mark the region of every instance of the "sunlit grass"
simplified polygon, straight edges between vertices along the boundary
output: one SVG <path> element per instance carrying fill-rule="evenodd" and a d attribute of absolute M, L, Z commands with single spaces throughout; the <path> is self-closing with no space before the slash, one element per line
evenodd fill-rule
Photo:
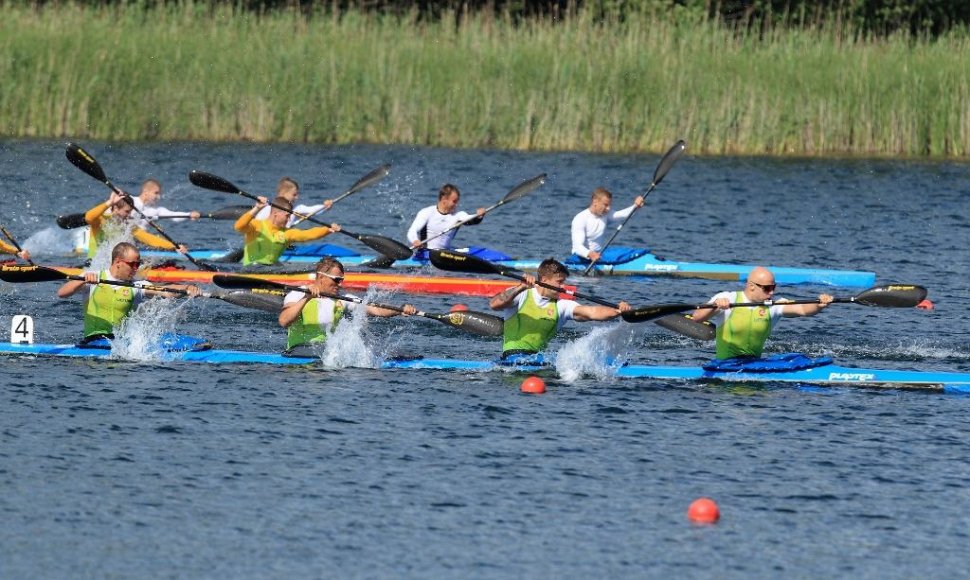
<path fill-rule="evenodd" d="M 259 16 L 227 7 L 213 9 L 187 1 L 179 5 L 147 10 L 143 7 L 83 8 L 72 3 L 44 9 L 8 2 L 0 28 L 0 133 L 12 137 L 61 137 L 118 140 L 239 140 L 343 143 L 374 142 L 542 150 L 663 151 L 679 138 L 687 139 L 693 152 L 746 154 L 960 156 L 970 155 L 970 67 L 966 66 L 970 35 L 959 31 L 932 42 L 901 36 L 878 40 L 855 39 L 851 33 L 826 30 L 770 31 L 739 36 L 713 23 L 683 15 L 641 15 L 621 23 L 596 21 L 584 12 L 560 22 L 533 21 L 522 24 L 484 16 L 447 17 L 436 23 L 352 12 L 308 17 L 291 10 Z"/>

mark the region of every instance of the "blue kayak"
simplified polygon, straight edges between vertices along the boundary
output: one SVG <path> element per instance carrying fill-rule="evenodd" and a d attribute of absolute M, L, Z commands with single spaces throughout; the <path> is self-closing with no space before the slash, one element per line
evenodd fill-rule
<path fill-rule="evenodd" d="M 615 258 L 608 262 L 598 263 L 593 267 L 597 273 L 605 275 L 664 276 L 736 281 L 746 281 L 748 273 L 757 266 L 715 263 L 686 262 L 661 258 L 643 249 L 616 248 Z M 867 288 L 875 285 L 876 274 L 872 272 L 815 268 L 767 266 L 774 273 L 777 283 L 784 285 L 810 284 L 857 288 Z M 376 255 L 362 255 L 343 247 L 330 244 L 313 244 L 300 246 L 285 252 L 280 259 L 280 263 L 316 263 L 321 257 L 331 255 L 336 257 L 346 266 L 361 267 L 379 259 Z M 499 265 L 520 270 L 535 271 L 542 260 L 518 260 L 488 248 L 472 247 L 453 250 L 457 252 L 466 252 Z M 230 250 L 192 250 L 192 256 L 203 261 L 219 261 L 229 254 Z M 411 269 L 429 266 L 428 260 L 419 259 L 398 260 L 386 266 L 393 268 Z M 181 260 L 185 258 L 175 252 L 152 250 L 142 250 L 142 256 L 148 258 Z M 582 272 L 586 266 L 585 261 L 568 258 L 562 260 L 571 271 Z"/>
<path fill-rule="evenodd" d="M 970 373 L 933 371 L 887 370 L 847 367 L 825 362 L 816 366 L 794 370 L 734 369 L 712 369 L 701 367 L 637 365 L 624 365 L 613 370 L 617 378 L 634 378 L 676 381 L 715 381 L 757 383 L 770 383 L 775 382 L 849 386 L 933 389 L 953 393 L 970 393 Z M 320 361 L 312 357 L 288 357 L 281 354 L 215 349 L 165 352 L 163 360 L 191 363 L 230 364 L 310 365 Z M 531 364 L 509 366 L 496 361 L 415 358 L 383 361 L 380 368 L 387 370 L 451 370 L 481 372 L 499 371 L 528 373 L 553 371 L 554 367 Z M 108 358 L 112 352 L 107 349 L 80 348 L 72 344 L 22 344 L 0 343 L 0 354 L 90 358 Z"/>

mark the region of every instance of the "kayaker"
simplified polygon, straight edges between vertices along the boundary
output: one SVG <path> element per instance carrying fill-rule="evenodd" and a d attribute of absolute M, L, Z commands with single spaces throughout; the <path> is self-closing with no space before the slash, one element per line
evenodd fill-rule
<path fill-rule="evenodd" d="M 149 285 L 147 281 L 134 281 L 135 275 L 141 263 L 139 249 L 129 242 L 120 242 L 112 248 L 110 267 L 101 271 L 88 271 L 83 274 L 85 280 L 71 280 L 61 286 L 57 294 L 60 298 L 71 297 L 87 285 L 88 291 L 84 306 L 84 337 L 78 346 L 96 348 L 111 348 L 106 339 L 113 339 L 115 329 L 138 305 L 143 298 L 153 296 L 173 297 L 175 294 L 135 287 L 95 284 L 101 280 L 131 282 L 137 286 Z M 187 292 L 192 297 L 200 292 L 197 287 L 189 285 L 167 285 L 164 287 Z"/>
<path fill-rule="evenodd" d="M 25 249 L 18 251 L 15 246 L 11 245 L 0 239 L 0 254 L 11 254 L 16 256 L 26 261 L 30 260 L 30 253 Z"/>
<path fill-rule="evenodd" d="M 288 210 L 292 210 L 292 203 L 283 198 L 276 198 L 273 203 L 286 209 L 271 207 L 268 219 L 256 219 L 258 214 L 268 207 L 267 197 L 259 196 L 258 201 L 251 210 L 239 217 L 235 223 L 234 228 L 245 236 L 243 261 L 243 265 L 258 264 L 271 265 L 276 263 L 283 252 L 290 244 L 310 241 L 322 238 L 334 231 L 340 231 L 340 226 L 336 224 L 305 229 L 288 228 L 287 224 L 291 214 Z"/>
<path fill-rule="evenodd" d="M 300 188 L 298 183 L 290 177 L 284 176 L 279 180 L 276 191 L 276 199 L 281 198 L 287 200 L 291 204 L 294 214 L 291 214 L 287 222 L 287 227 L 291 227 L 301 219 L 299 216 L 309 216 L 320 212 L 329 210 L 334 202 L 330 199 L 325 200 L 322 204 L 311 205 L 301 204 L 297 205 L 297 200 L 300 195 Z M 269 218 L 272 207 L 267 206 L 258 213 L 255 219 L 260 220 L 265 220 Z"/>
<path fill-rule="evenodd" d="M 586 321 L 602 321 L 614 319 L 624 311 L 630 310 L 630 306 L 625 302 L 618 303 L 619 309 L 599 305 L 593 306 L 580 305 L 574 300 L 560 298 L 559 291 L 536 285 L 537 278 L 526 273 L 524 281 L 491 297 L 489 305 L 494 310 L 503 311 L 505 318 L 502 359 L 506 362 L 535 362 L 535 356 L 540 354 L 567 320 Z M 561 288 L 567 278 L 568 270 L 563 264 L 553 259 L 545 259 L 539 266 L 537 273 L 538 281 Z"/>
<path fill-rule="evenodd" d="M 131 231 L 130 235 L 137 241 L 157 249 L 174 250 L 184 254 L 188 252 L 188 248 L 183 243 L 177 247 L 162 237 L 154 235 L 146 231 L 130 218 L 135 201 L 126 194 L 120 194 L 113 191 L 107 201 L 92 208 L 85 213 L 85 221 L 90 227 L 88 258 L 94 258 L 100 245 L 107 240 L 117 241 L 117 238 L 126 236 L 129 227 Z"/>
<path fill-rule="evenodd" d="M 601 186 L 592 192 L 589 207 L 576 215 L 572 220 L 571 229 L 572 253 L 579 258 L 590 261 L 596 261 L 600 259 L 607 228 L 612 224 L 621 222 L 633 212 L 635 208 L 642 207 L 644 203 L 644 196 L 637 196 L 632 205 L 622 210 L 610 213 L 613 194 Z"/>
<path fill-rule="evenodd" d="M 181 212 L 172 210 L 158 205 L 161 195 L 161 185 L 158 180 L 151 178 L 144 181 L 141 187 L 140 193 L 137 197 L 133 197 L 135 208 L 148 219 L 156 219 L 160 217 L 164 217 L 177 216 L 172 218 L 173 221 L 184 221 L 185 219 L 198 220 L 201 214 L 197 211 Z M 143 228 L 148 227 L 146 222 L 138 224 Z"/>
<path fill-rule="evenodd" d="M 774 326 L 781 317 L 814 316 L 832 302 L 834 296 L 820 293 L 817 304 L 785 304 L 781 299 L 774 301 L 774 293 L 776 289 L 775 277 L 771 271 L 763 267 L 755 267 L 749 274 L 743 290 L 721 292 L 713 296 L 708 302 L 716 304 L 718 309 L 697 309 L 692 314 L 692 320 L 702 322 L 716 316 L 716 359 L 725 359 L 739 357 L 761 357 L 766 341 Z M 746 302 L 774 302 L 769 305 L 731 308 L 731 304 Z"/>
<path fill-rule="evenodd" d="M 332 333 L 345 313 L 365 311 L 367 315 L 382 317 L 391 317 L 401 314 L 397 311 L 331 298 L 341 293 L 340 286 L 344 278 L 344 267 L 339 261 L 331 257 L 325 257 L 317 263 L 315 280 L 309 285 L 304 287 L 309 293 L 297 290 L 291 291 L 285 296 L 283 308 L 278 319 L 279 324 L 288 330 L 285 354 L 293 356 L 305 356 L 312 353 L 312 346 L 321 344 L 326 341 L 328 334 Z M 408 303 L 402 307 L 404 315 L 412 315 L 417 312 L 416 308 Z"/>
<path fill-rule="evenodd" d="M 443 235 L 439 235 L 463 221 L 467 225 L 477 225 L 481 222 L 486 212 L 485 208 L 477 208 L 475 215 L 457 209 L 460 199 L 460 191 L 454 184 L 446 183 L 439 191 L 437 204 L 420 209 L 407 232 L 408 243 L 414 248 L 443 249 L 451 249 L 453 240 L 457 232 L 457 228 Z M 424 245 L 423 240 L 430 240 Z"/>

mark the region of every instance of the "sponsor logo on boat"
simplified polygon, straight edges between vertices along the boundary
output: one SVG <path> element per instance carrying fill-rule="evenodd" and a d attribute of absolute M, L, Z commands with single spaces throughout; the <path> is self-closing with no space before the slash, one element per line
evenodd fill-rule
<path fill-rule="evenodd" d="M 828 379 L 831 381 L 854 381 L 863 382 L 875 380 L 875 375 L 871 373 L 867 373 L 857 372 L 853 373 L 845 372 L 833 372 L 829 374 Z"/>
<path fill-rule="evenodd" d="M 679 267 L 675 265 L 659 264 L 646 264 L 642 267 L 644 271 L 676 271 Z"/>

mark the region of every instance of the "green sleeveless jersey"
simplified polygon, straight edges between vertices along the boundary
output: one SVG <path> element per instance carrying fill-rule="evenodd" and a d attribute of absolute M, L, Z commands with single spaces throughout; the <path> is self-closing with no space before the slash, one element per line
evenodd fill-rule
<path fill-rule="evenodd" d="M 142 296 L 142 290 L 125 286 L 116 286 L 100 284 L 91 286 L 85 308 L 84 325 L 84 337 L 101 334 L 113 334 L 115 327 L 130 313 Z M 107 271 L 100 271 L 99 280 L 113 279 Z"/>
<path fill-rule="evenodd" d="M 256 264 L 262 264 L 271 265 L 277 263 L 281 254 L 285 251 L 289 243 L 286 237 L 286 230 L 276 228 L 267 220 L 254 220 L 249 224 L 256 232 L 247 232 L 245 239 L 243 265 Z"/>
<path fill-rule="evenodd" d="M 771 312 L 770 307 L 766 306 L 734 308 L 725 317 L 725 321 L 716 328 L 716 359 L 725 359 L 740 356 L 749 356 L 760 357 L 767 339 L 772 329 Z M 735 298 L 736 303 L 747 301 L 742 293 L 738 292 Z"/>
<path fill-rule="evenodd" d="M 287 350 L 305 344 L 325 342 L 328 332 L 333 332 L 344 313 L 345 309 L 344 303 L 327 298 L 316 298 L 308 301 L 302 309 L 299 317 L 288 327 L 287 344 Z"/>
<path fill-rule="evenodd" d="M 535 352 L 543 351 L 555 334 L 557 329 L 559 313 L 556 300 L 550 300 L 545 306 L 541 307 L 536 304 L 533 294 L 535 290 L 530 288 L 522 304 L 514 315 L 504 322 L 503 351 L 520 350 Z"/>

